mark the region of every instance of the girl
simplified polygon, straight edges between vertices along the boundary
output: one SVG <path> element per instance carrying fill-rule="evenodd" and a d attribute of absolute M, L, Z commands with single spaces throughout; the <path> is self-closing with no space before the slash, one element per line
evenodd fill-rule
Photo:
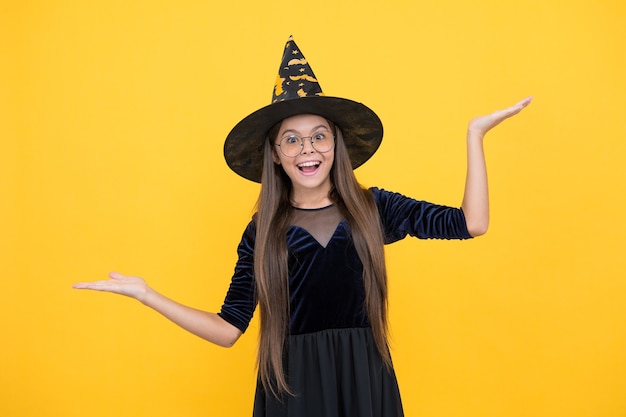
<path fill-rule="evenodd" d="M 402 405 L 387 343 L 387 283 L 383 246 L 411 235 L 419 238 L 468 239 L 487 232 L 489 214 L 486 170 L 482 145 L 485 134 L 502 121 L 518 113 L 531 102 L 530 96 L 511 107 L 471 120 L 467 135 L 468 166 L 465 191 L 461 208 L 446 207 L 412 199 L 377 188 L 363 189 L 352 172 L 372 156 L 382 141 L 382 125 L 377 115 L 363 104 L 341 98 L 324 96 L 306 59 L 290 37 L 286 46 L 271 104 L 247 116 L 228 135 L 224 148 L 226 162 L 237 174 L 262 184 L 256 212 L 247 227 L 238 248 L 238 260 L 226 299 L 219 313 L 206 312 L 182 305 L 150 288 L 143 279 L 112 273 L 109 280 L 75 284 L 74 288 L 113 292 L 134 298 L 196 335 L 221 346 L 231 347 L 246 329 L 258 303 L 261 322 L 258 360 L 259 378 L 254 404 L 254 416 L 338 417 L 343 416 L 403 416 Z"/>

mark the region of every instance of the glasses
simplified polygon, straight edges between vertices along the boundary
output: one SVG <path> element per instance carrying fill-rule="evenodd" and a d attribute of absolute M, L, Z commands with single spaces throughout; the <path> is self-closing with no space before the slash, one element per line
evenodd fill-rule
<path fill-rule="evenodd" d="M 304 150 L 304 140 L 309 139 L 314 150 L 321 153 L 325 153 L 331 150 L 334 145 L 334 135 L 327 131 L 320 131 L 310 136 L 301 136 L 294 134 L 290 134 L 282 138 L 279 144 L 274 144 L 280 148 L 282 154 L 288 157 L 296 157 Z"/>

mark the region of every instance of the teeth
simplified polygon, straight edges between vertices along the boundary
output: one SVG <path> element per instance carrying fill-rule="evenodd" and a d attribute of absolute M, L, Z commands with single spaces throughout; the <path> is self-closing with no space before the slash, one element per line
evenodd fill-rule
<path fill-rule="evenodd" d="M 304 162 L 300 164 L 298 164 L 298 167 L 304 167 L 317 166 L 321 163 L 320 162 L 314 161 L 310 161 L 308 162 Z"/>

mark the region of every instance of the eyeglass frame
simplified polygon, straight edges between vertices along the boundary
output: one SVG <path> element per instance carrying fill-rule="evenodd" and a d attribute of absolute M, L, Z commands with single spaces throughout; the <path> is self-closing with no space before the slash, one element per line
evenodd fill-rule
<path fill-rule="evenodd" d="M 280 148 L 280 152 L 286 157 L 290 158 L 294 158 L 298 156 L 303 152 L 304 148 L 304 139 L 310 139 L 311 147 L 317 152 L 326 153 L 333 149 L 336 143 L 335 140 L 336 136 L 329 131 L 328 132 L 331 137 L 333 142 L 329 149 L 325 151 L 321 151 L 316 149 L 314 144 L 313 137 L 324 132 L 317 132 L 313 135 L 307 136 L 300 136 L 294 133 L 291 134 L 280 139 L 280 143 L 274 143 L 274 146 L 278 146 Z M 294 137 L 300 140 L 300 150 L 297 154 L 293 155 L 286 155 L 281 146 L 283 140 L 290 138 L 290 137 Z"/>

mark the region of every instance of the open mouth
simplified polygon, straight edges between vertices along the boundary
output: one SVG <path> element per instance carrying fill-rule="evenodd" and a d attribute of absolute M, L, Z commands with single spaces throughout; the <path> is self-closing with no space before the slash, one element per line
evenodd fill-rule
<path fill-rule="evenodd" d="M 315 172 L 322 162 L 318 161 L 308 161 L 298 164 L 297 166 L 300 171 L 304 173 L 311 173 Z"/>

